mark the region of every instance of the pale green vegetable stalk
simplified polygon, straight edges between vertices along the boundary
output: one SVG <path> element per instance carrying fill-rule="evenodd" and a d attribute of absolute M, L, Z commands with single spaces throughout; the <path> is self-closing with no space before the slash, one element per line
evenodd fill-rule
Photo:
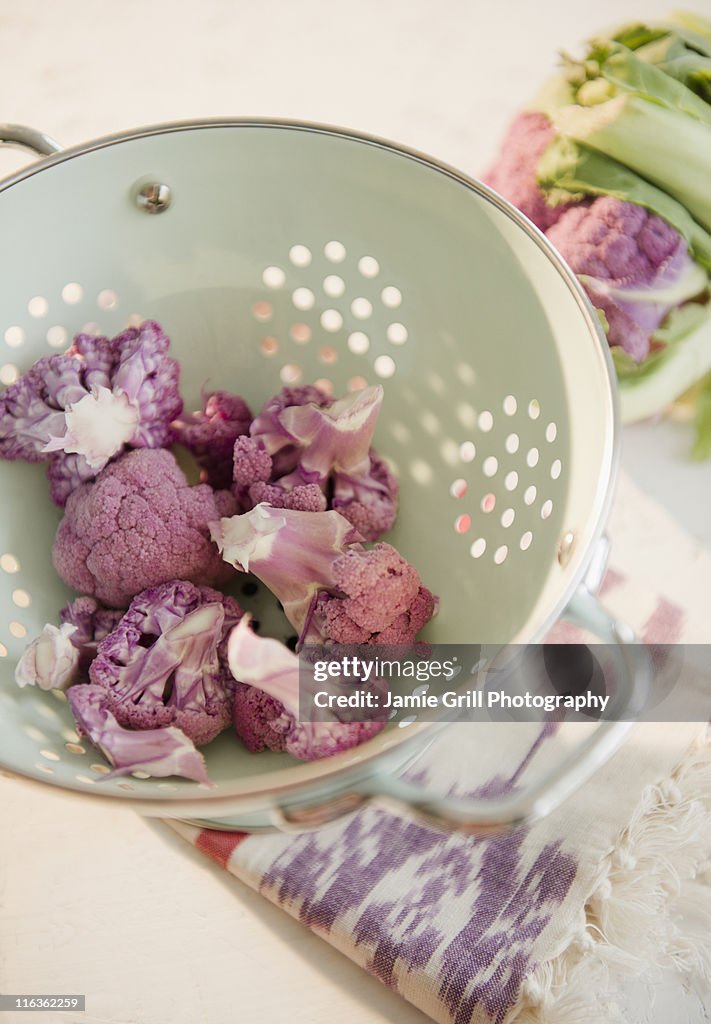
<path fill-rule="evenodd" d="M 570 105 L 551 111 L 551 119 L 558 132 L 616 159 L 663 189 L 680 201 L 704 227 L 711 230 L 711 126 L 650 101 L 635 94 L 623 94 L 593 106 Z"/>

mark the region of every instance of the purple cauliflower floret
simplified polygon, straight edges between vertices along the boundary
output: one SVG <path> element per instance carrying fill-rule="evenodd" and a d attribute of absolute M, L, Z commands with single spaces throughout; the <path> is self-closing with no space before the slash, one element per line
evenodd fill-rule
<path fill-rule="evenodd" d="M 149 587 L 174 579 L 183 579 L 206 585 L 219 585 L 228 581 L 232 574 L 210 539 L 208 523 L 235 511 L 237 502 L 229 492 L 215 492 L 205 483 L 190 488 L 172 453 L 163 449 L 142 449 L 127 453 L 104 469 L 95 481 L 83 484 L 69 498 L 53 547 L 54 565 L 61 578 L 77 592 L 94 597 L 112 607 L 125 608 L 134 596 Z"/>
<path fill-rule="evenodd" d="M 70 636 L 71 642 L 79 651 L 79 661 L 78 665 L 80 677 L 85 681 L 88 677 L 89 668 L 96 655 L 98 643 L 116 628 L 124 613 L 118 610 L 102 608 L 93 597 L 81 596 L 60 610 L 60 622 L 77 628 Z"/>
<path fill-rule="evenodd" d="M 148 320 L 138 328 L 131 328 L 112 339 L 79 334 L 67 353 L 42 358 L 0 396 L 0 458 L 48 463 L 51 499 L 61 507 L 79 484 L 96 476 L 106 464 L 128 448 L 161 447 L 171 439 L 171 422 L 183 409 L 178 389 L 179 369 L 177 361 L 167 356 L 170 341 L 157 323 Z"/>
<path fill-rule="evenodd" d="M 106 780 L 139 771 L 154 777 L 180 776 L 205 784 L 210 784 L 203 757 L 196 749 L 192 741 L 177 727 L 150 729 L 138 732 L 122 727 L 107 707 L 105 692 L 102 687 L 87 684 L 72 686 L 67 695 L 79 734 L 88 737 L 115 769 L 102 778 Z"/>
<path fill-rule="evenodd" d="M 335 511 L 311 513 L 260 505 L 248 513 L 224 519 L 211 525 L 212 535 L 224 557 L 239 569 L 253 573 L 274 593 L 283 605 L 286 616 L 299 635 L 299 644 L 324 642 L 409 644 L 436 612 L 437 601 L 421 583 L 419 574 L 390 544 L 379 543 L 368 550 L 360 543 L 362 539 L 348 521 Z"/>
<path fill-rule="evenodd" d="M 325 721 L 299 722 L 299 657 L 278 641 L 257 636 L 250 627 L 249 620 L 246 615 L 230 635 L 228 646 L 229 663 L 234 677 L 240 681 L 234 707 L 234 729 L 250 751 L 255 752 L 266 748 L 286 752 L 299 759 L 307 761 L 325 758 L 363 743 L 381 731 L 386 723 L 374 719 L 363 721 L 339 721 L 335 716 Z"/>
<path fill-rule="evenodd" d="M 317 388 L 285 389 L 267 403 L 250 427 L 250 438 L 240 437 L 235 444 L 233 480 L 241 508 L 247 510 L 262 502 L 268 502 L 276 507 L 306 511 L 336 509 L 355 526 L 366 540 L 375 540 L 392 527 L 396 516 L 398 483 L 384 462 L 370 446 L 383 397 L 382 387 L 376 386 L 335 401 Z"/>
<path fill-rule="evenodd" d="M 607 335 L 610 346 L 620 346 L 638 362 L 649 354 L 651 336 L 680 298 L 672 296 L 672 288 L 678 291 L 685 279 L 697 279 L 698 267 L 690 256 L 685 240 L 664 220 L 640 206 L 609 196 L 604 196 L 568 209 L 547 232 L 548 237 L 580 278 L 594 306 L 604 312 L 608 325 Z M 664 302 L 665 289 L 670 297 Z"/>
<path fill-rule="evenodd" d="M 610 196 L 592 197 L 553 206 L 548 204 L 546 194 L 536 178 L 539 161 L 557 133 L 545 113 L 523 112 L 514 120 L 501 147 L 497 162 L 483 179 L 516 206 L 542 230 L 579 277 L 593 305 L 604 313 L 608 341 L 611 346 L 619 346 L 639 363 L 649 354 L 654 333 L 671 310 L 704 288 L 705 276 L 689 253 L 687 243 L 677 231 L 659 216 L 636 204 Z"/>
<path fill-rule="evenodd" d="M 231 487 L 233 472 L 233 452 L 237 438 L 248 434 L 253 415 L 242 398 L 225 391 L 219 390 L 203 396 L 203 408 L 191 414 L 185 414 L 173 423 L 174 439 L 193 454 L 198 464 L 204 471 L 204 478 L 213 488 L 224 489 Z"/>
<path fill-rule="evenodd" d="M 237 682 L 235 687 L 234 702 L 234 724 L 236 733 L 248 751 L 255 753 L 265 749 L 283 753 L 287 748 L 287 737 L 291 723 L 280 702 L 255 686 Z"/>
<path fill-rule="evenodd" d="M 422 584 L 417 570 L 389 544 L 379 543 L 367 551 L 359 545 L 351 548 L 333 561 L 334 593 L 320 592 L 312 605 L 306 635 L 308 642 L 320 642 L 320 638 L 342 644 L 370 644 L 407 645 L 413 642 L 420 631 L 434 615 L 436 608 L 435 598 Z"/>
<path fill-rule="evenodd" d="M 209 588 L 180 580 L 173 580 L 147 590 L 135 597 L 115 628 L 99 644 L 89 672 L 92 684 L 104 690 L 105 706 L 122 726 L 142 730 L 176 726 L 198 747 L 215 738 L 231 722 L 234 684 L 227 661 L 227 641 L 230 632 L 243 615 L 235 600 Z"/>
<path fill-rule="evenodd" d="M 536 180 L 536 170 L 540 159 L 555 135 L 555 129 L 544 113 L 524 111 L 516 116 L 511 124 L 501 145 L 495 163 L 484 175 L 482 180 L 497 191 L 517 208 L 544 232 L 557 222 L 568 207 L 564 205 L 554 206 L 547 205 L 545 193 Z"/>

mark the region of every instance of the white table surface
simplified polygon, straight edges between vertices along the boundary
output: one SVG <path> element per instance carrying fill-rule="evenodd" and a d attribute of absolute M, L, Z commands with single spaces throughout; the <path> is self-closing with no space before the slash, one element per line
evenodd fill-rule
<path fill-rule="evenodd" d="M 199 3 L 127 0 L 0 0 L 0 118 L 41 128 L 67 145 L 143 123 L 240 114 L 281 116 L 336 123 L 390 137 L 433 154 L 474 174 L 488 164 L 507 120 L 553 64 L 556 50 L 619 18 L 664 13 L 668 4 L 654 0 L 601 0 L 587 7 L 558 0 L 489 3 L 482 0 L 298 0 L 203 0 Z M 416 1024 L 426 1019 L 281 912 L 219 870 L 158 823 L 0 777 L 0 991 L 88 992 L 92 1009 L 84 1015 L 53 1015 L 51 1019 L 100 1024 L 179 1024 L 268 1021 Z M 623 464 L 643 488 L 663 502 L 690 531 L 711 544 L 711 466 L 688 462 L 689 432 L 675 424 L 643 425 L 624 432 Z M 669 982 L 658 991 L 655 1006 L 644 989 L 630 993 L 629 1021 L 702 1021 L 701 1005 Z M 2 151 L 0 172 L 22 165 L 22 156 Z"/>

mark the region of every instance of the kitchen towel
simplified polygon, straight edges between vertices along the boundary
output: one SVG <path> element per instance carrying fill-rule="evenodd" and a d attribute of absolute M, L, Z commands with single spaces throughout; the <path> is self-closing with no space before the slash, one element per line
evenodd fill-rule
<path fill-rule="evenodd" d="M 623 749 L 577 793 L 547 819 L 489 839 L 445 834 L 374 805 L 316 832 L 302 835 L 253 835 L 205 830 L 173 821 L 170 826 L 229 871 L 267 897 L 438 1022 L 445 1024 L 580 1024 L 621 1019 L 615 995 L 628 977 L 672 966 L 702 986 L 711 983 L 711 752 L 707 728 L 698 723 L 646 723 L 637 725 Z M 645 641 L 660 644 L 705 643 L 711 638 L 707 620 L 711 555 L 681 531 L 668 514 L 623 479 L 610 525 L 614 557 L 600 593 L 604 604 L 617 617 L 630 623 Z M 483 795 L 509 791 L 528 782 L 579 740 L 579 727 L 497 723 L 452 725 L 412 768 L 419 783 L 434 790 Z"/>

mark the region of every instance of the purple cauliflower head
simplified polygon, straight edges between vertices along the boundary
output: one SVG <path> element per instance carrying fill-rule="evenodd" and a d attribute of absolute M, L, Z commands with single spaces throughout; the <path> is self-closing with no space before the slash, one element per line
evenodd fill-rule
<path fill-rule="evenodd" d="M 243 399 L 226 391 L 219 390 L 203 396 L 203 409 L 191 414 L 184 414 L 173 423 L 174 439 L 190 451 L 204 472 L 204 478 L 213 488 L 226 489 L 231 487 L 233 475 L 233 452 L 237 438 L 248 434 L 252 418 L 251 411 Z"/>
<path fill-rule="evenodd" d="M 206 585 L 218 585 L 227 581 L 231 574 L 210 539 L 208 523 L 235 510 L 235 500 L 229 492 L 215 492 L 205 483 L 190 488 L 172 453 L 163 449 L 143 449 L 127 453 L 104 469 L 95 481 L 83 484 L 70 496 L 53 547 L 54 566 L 61 577 L 71 588 L 114 607 L 125 608 L 134 596 L 148 587 L 173 579 L 183 579 Z"/>
<path fill-rule="evenodd" d="M 422 584 L 418 572 L 390 544 L 380 543 L 367 550 L 360 542 L 361 538 L 348 521 L 335 511 L 311 513 L 259 505 L 250 512 L 211 525 L 212 535 L 225 558 L 239 569 L 253 573 L 274 593 L 283 605 L 286 616 L 299 635 L 299 644 L 333 642 L 348 644 L 372 643 L 409 644 L 436 612 L 437 601 Z"/>
<path fill-rule="evenodd" d="M 538 112 L 522 112 L 513 122 L 503 142 L 497 162 L 483 179 L 516 206 L 544 232 L 578 276 L 593 305 L 604 314 L 609 345 L 620 347 L 638 363 L 649 354 L 654 333 L 671 310 L 703 290 L 706 284 L 706 275 L 692 257 L 682 236 L 668 223 L 642 206 L 611 196 L 589 197 L 572 202 L 549 205 L 545 191 L 538 182 L 538 165 L 549 145 L 556 137 L 555 129 L 545 114 Z"/>
<path fill-rule="evenodd" d="M 500 146 L 498 155 L 494 164 L 484 175 L 482 180 L 515 206 L 540 229 L 545 232 L 558 221 L 568 207 L 564 205 L 549 206 L 544 192 L 538 183 L 536 176 L 537 165 L 555 135 L 555 129 L 544 113 L 524 111 L 517 115 L 511 124 Z"/>
<path fill-rule="evenodd" d="M 255 752 L 266 748 L 286 752 L 301 760 L 309 761 L 328 757 L 366 742 L 384 728 L 384 722 L 372 719 L 365 721 L 340 721 L 335 717 L 326 721 L 299 722 L 299 657 L 278 641 L 257 636 L 250 627 L 249 620 L 246 615 L 231 633 L 228 644 L 229 664 L 235 679 L 239 680 L 234 707 L 234 729 L 250 751 Z"/>
<path fill-rule="evenodd" d="M 227 637 L 241 617 L 242 611 L 235 600 L 207 587 L 198 587 L 189 582 L 173 580 L 147 590 L 135 597 L 118 624 L 98 645 L 96 655 L 90 667 L 90 682 L 104 691 L 106 705 L 121 726 L 142 730 L 176 726 L 198 746 L 208 743 L 231 722 L 234 684 L 227 662 Z"/>
<path fill-rule="evenodd" d="M 61 507 L 78 484 L 95 477 L 106 464 L 128 448 L 161 447 L 171 439 L 171 422 L 183 409 L 178 389 L 179 369 L 177 361 L 167 356 L 170 341 L 158 324 L 148 320 L 138 328 L 131 328 L 112 339 L 79 334 L 67 353 L 43 358 L 0 395 L 0 458 L 48 463 L 51 499 Z"/>
<path fill-rule="evenodd" d="M 242 508 L 247 510 L 264 501 L 281 508 L 305 511 L 336 509 L 356 526 L 366 540 L 375 540 L 392 527 L 396 516 L 398 483 L 384 462 L 370 446 L 383 399 L 382 387 L 375 386 L 336 400 L 314 387 L 284 390 L 267 403 L 250 428 L 250 437 L 237 438 L 234 451 L 234 488 Z"/>
<path fill-rule="evenodd" d="M 594 306 L 604 312 L 608 324 L 607 335 L 610 346 L 620 346 L 638 362 L 648 356 L 652 335 L 673 307 L 692 295 L 697 281 L 699 290 L 704 287 L 705 275 L 689 254 L 686 241 L 666 221 L 642 207 L 610 196 L 604 196 L 569 208 L 547 232 L 548 238 L 557 248 L 581 280 Z"/>

